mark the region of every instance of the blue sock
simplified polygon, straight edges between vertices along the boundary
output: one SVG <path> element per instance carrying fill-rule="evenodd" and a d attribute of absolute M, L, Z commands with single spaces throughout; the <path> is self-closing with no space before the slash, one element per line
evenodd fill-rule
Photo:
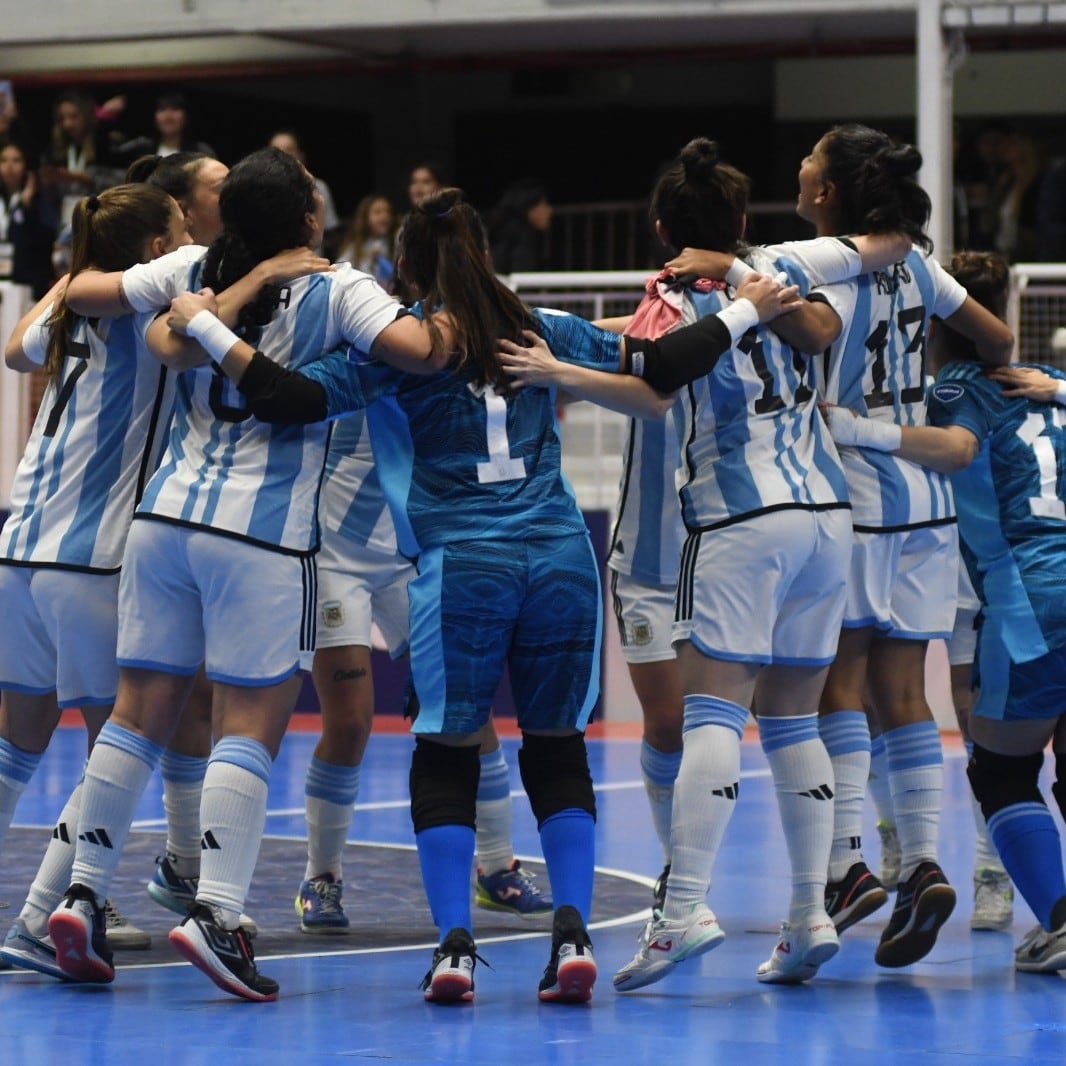
<path fill-rule="evenodd" d="M 1050 930 L 1051 913 L 1056 903 L 1066 895 L 1066 886 L 1059 834 L 1049 810 L 1043 803 L 1027 802 L 1011 805 L 996 812 L 988 822 L 988 828 L 1007 872 L 1045 930 Z"/>
<path fill-rule="evenodd" d="M 453 928 L 462 928 L 472 932 L 470 878 L 474 857 L 475 833 L 473 828 L 460 825 L 442 825 L 425 829 L 415 835 L 423 881 L 433 920 L 438 927 L 442 938 Z"/>
<path fill-rule="evenodd" d="M 552 815 L 541 824 L 539 830 L 542 848 L 549 875 L 555 907 L 569 904 L 578 910 L 584 923 L 588 924 L 592 900 L 595 854 L 594 832 L 595 824 L 593 816 L 587 811 L 577 808 L 569 808 Z"/>

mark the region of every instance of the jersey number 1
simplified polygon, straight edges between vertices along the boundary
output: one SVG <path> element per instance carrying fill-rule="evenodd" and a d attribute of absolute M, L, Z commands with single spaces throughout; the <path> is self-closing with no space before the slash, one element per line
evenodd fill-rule
<path fill-rule="evenodd" d="M 1057 492 L 1057 465 L 1054 441 L 1044 433 L 1045 428 L 1066 426 L 1066 410 L 1060 407 L 1049 407 L 1043 412 L 1030 411 L 1016 432 L 1018 437 L 1032 449 L 1039 473 L 1041 493 L 1037 496 L 1028 498 L 1030 513 L 1035 516 L 1066 521 L 1066 504 Z"/>
<path fill-rule="evenodd" d="M 472 384 L 468 386 L 473 394 L 484 401 L 486 409 L 486 423 L 488 462 L 477 462 L 478 481 L 482 484 L 522 479 L 527 476 L 524 459 L 511 457 L 507 429 L 507 400 L 495 391 L 491 385 L 477 387 Z"/>

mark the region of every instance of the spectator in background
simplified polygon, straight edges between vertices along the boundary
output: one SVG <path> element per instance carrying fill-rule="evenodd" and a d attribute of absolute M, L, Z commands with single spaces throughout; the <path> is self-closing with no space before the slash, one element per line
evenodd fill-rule
<path fill-rule="evenodd" d="M 350 263 L 360 270 L 373 276 L 386 290 L 391 291 L 394 274 L 395 241 L 397 229 L 397 220 L 391 202 L 382 195 L 372 194 L 363 198 L 356 208 L 348 234 L 337 257 L 337 261 Z"/>
<path fill-rule="evenodd" d="M 1053 159 L 1041 180 L 1036 211 L 1038 236 L 1037 260 L 1047 262 L 1066 262 L 1066 156 Z"/>
<path fill-rule="evenodd" d="M 1007 166 L 1006 159 L 1007 143 L 1011 135 L 1010 127 L 1000 122 L 990 122 L 984 126 L 974 141 L 971 151 L 963 153 L 964 180 L 969 213 L 968 239 L 967 248 L 989 250 L 994 249 L 998 225 L 999 191 Z"/>
<path fill-rule="evenodd" d="M 546 269 L 545 236 L 551 225 L 552 211 L 545 186 L 537 179 L 525 178 L 508 185 L 490 216 L 490 241 L 493 266 L 498 274 L 508 274 L 520 271 L 534 271 Z"/>
<path fill-rule="evenodd" d="M 124 142 L 115 151 L 126 162 L 146 154 L 152 154 L 164 157 L 181 152 L 194 152 L 213 157 L 217 154 L 210 145 L 196 139 L 192 129 L 187 98 L 181 92 L 167 92 L 157 98 L 154 118 L 155 124 L 155 136 L 140 136 Z"/>
<path fill-rule="evenodd" d="M 997 188 L 998 220 L 995 248 L 1011 261 L 1030 261 L 1036 257 L 1038 244 L 1037 207 L 1043 168 L 1041 154 L 1035 140 L 1027 134 L 1013 133 L 1007 139 L 1004 153 L 1005 167 Z"/>
<path fill-rule="evenodd" d="M 411 207 L 415 206 L 427 197 L 440 191 L 446 184 L 442 168 L 434 162 L 421 162 L 412 167 L 408 175 L 408 194 Z"/>
<path fill-rule="evenodd" d="M 336 244 L 340 237 L 340 222 L 330 188 L 322 179 L 312 174 L 315 185 L 324 202 L 323 236 L 319 246 L 315 251 L 322 253 L 324 248 L 328 248 L 332 254 L 336 249 Z M 291 129 L 281 129 L 274 133 L 268 143 L 270 147 L 278 148 L 307 167 L 307 160 L 297 133 Z"/>
<path fill-rule="evenodd" d="M 0 148 L 0 277 L 32 287 L 34 299 L 41 299 L 52 283 L 51 248 L 55 233 L 54 215 L 39 195 L 35 173 L 29 169 L 26 153 L 19 144 L 10 143 Z"/>

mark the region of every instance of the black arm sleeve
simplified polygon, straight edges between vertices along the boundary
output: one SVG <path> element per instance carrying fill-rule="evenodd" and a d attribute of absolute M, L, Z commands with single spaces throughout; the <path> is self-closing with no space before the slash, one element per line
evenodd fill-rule
<path fill-rule="evenodd" d="M 671 393 L 712 371 L 720 357 L 733 346 L 730 331 L 716 315 L 710 315 L 689 326 L 669 333 L 656 340 L 624 336 L 630 372 L 642 378 L 653 388 L 662 393 Z"/>
<path fill-rule="evenodd" d="M 236 388 L 249 402 L 248 406 L 254 416 L 262 421 L 270 423 L 304 424 L 325 420 L 328 414 L 325 391 L 321 384 L 278 365 L 257 350 Z"/>

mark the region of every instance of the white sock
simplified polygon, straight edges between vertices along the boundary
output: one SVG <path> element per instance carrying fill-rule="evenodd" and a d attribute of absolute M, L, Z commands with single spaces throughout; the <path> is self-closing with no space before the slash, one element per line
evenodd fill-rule
<path fill-rule="evenodd" d="M 923 860 L 936 862 L 943 783 L 943 756 L 938 729 L 935 722 L 929 720 L 898 727 L 884 734 L 889 767 L 889 778 L 902 857 L 900 880 L 905 882 Z"/>
<path fill-rule="evenodd" d="M 717 853 L 735 808 L 739 785 L 740 763 L 740 741 L 748 715 L 747 710 L 731 702 L 707 695 L 685 696 L 682 760 L 674 788 L 670 852 L 671 870 L 663 917 L 677 921 L 690 914 L 694 906 L 705 902 Z"/>
<path fill-rule="evenodd" d="M 670 863 L 670 847 L 671 825 L 674 789 L 681 762 L 682 752 L 662 752 L 643 740 L 640 752 L 640 763 L 643 781 L 650 808 L 654 828 L 663 851 L 664 863 Z"/>
<path fill-rule="evenodd" d="M 200 809 L 203 781 L 208 763 L 207 757 L 188 756 L 168 750 L 163 753 L 160 763 L 160 770 L 163 781 L 163 801 L 167 824 L 166 856 L 176 875 L 182 878 L 193 878 L 199 876 L 200 860 Z"/>
<path fill-rule="evenodd" d="M 42 755 L 25 751 L 4 738 L 0 738 L 0 854 L 2 852 L 7 833 L 10 827 L 18 800 L 40 762 Z"/>
<path fill-rule="evenodd" d="M 891 788 L 889 783 L 887 754 L 883 734 L 871 738 L 871 759 L 868 789 L 873 801 L 879 824 L 895 826 L 895 813 L 892 802 Z"/>
<path fill-rule="evenodd" d="M 71 873 L 71 882 L 82 884 L 92 890 L 101 906 L 109 892 L 110 883 L 124 847 L 140 798 L 162 753 L 162 748 L 146 738 L 109 721 L 104 724 L 91 753 L 84 776 L 75 860 Z"/>
<path fill-rule="evenodd" d="M 831 761 L 834 783 L 834 832 L 828 872 L 830 881 L 838 881 L 844 878 L 851 866 L 862 859 L 861 842 L 865 796 L 870 773 L 870 739 L 865 712 L 844 710 L 819 717 L 819 731 Z"/>
<path fill-rule="evenodd" d="M 260 848 L 265 821 L 269 775 L 272 761 L 268 750 L 254 739 L 238 736 L 225 736 L 216 744 L 209 761 L 204 783 L 200 817 L 203 836 L 200 880 L 196 901 L 209 905 L 222 928 L 235 929 L 244 906 Z"/>
<path fill-rule="evenodd" d="M 308 848 L 304 879 L 308 880 L 328 874 L 337 882 L 343 882 L 343 851 L 351 825 L 361 777 L 360 767 L 330 764 L 313 755 L 305 781 L 305 810 Z"/>
<path fill-rule="evenodd" d="M 492 874 L 510 868 L 514 860 L 512 840 L 512 803 L 510 795 L 509 772 L 501 747 L 480 756 L 480 773 L 476 804 L 476 833 L 475 842 L 477 865 L 486 874 Z"/>
<path fill-rule="evenodd" d="M 758 722 L 761 742 L 772 772 L 782 825 L 790 858 L 792 874 L 792 896 L 789 913 L 790 921 L 802 921 L 811 911 L 824 910 L 825 885 L 834 826 L 833 781 L 832 766 L 824 744 L 819 736 L 817 715 L 776 718 L 760 715 Z"/>
<path fill-rule="evenodd" d="M 79 780 L 58 818 L 50 841 L 19 916 L 26 924 L 31 934 L 38 937 L 47 936 L 47 920 L 57 907 L 71 882 L 71 872 L 74 861 L 83 783 Z"/>

